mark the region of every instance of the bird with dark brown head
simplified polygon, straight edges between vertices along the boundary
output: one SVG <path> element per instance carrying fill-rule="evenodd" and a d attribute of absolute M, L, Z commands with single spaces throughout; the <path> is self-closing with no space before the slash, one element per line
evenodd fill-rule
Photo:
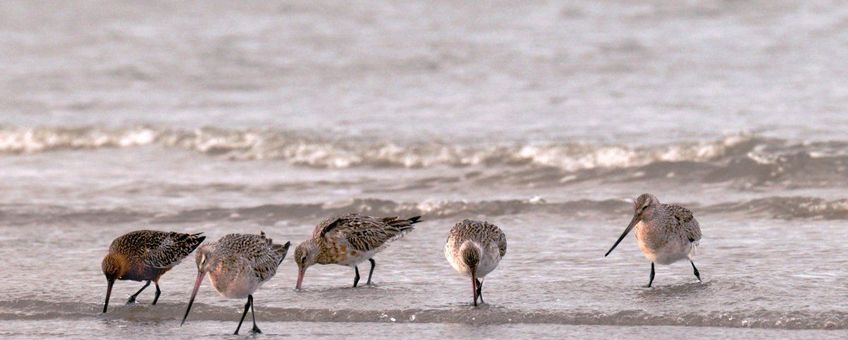
<path fill-rule="evenodd" d="M 161 293 L 158 282 L 161 276 L 179 263 L 204 241 L 205 237 L 200 234 L 188 234 L 147 230 L 140 230 L 123 235 L 115 239 L 110 246 L 109 253 L 102 259 L 101 268 L 107 280 L 107 292 L 102 313 L 106 313 L 114 282 L 120 280 L 146 281 L 146 284 L 128 299 L 127 303 L 134 303 L 137 296 L 150 285 L 151 281 L 155 282 L 156 292 L 152 305 L 155 305 Z"/>
<path fill-rule="evenodd" d="M 101 264 L 102 270 L 107 280 L 107 286 L 106 303 L 104 304 L 103 313 L 107 313 L 108 303 L 110 298 L 113 285 L 115 281 L 123 276 L 126 272 L 126 267 L 121 259 L 119 255 L 110 253 L 105 256 Z"/>

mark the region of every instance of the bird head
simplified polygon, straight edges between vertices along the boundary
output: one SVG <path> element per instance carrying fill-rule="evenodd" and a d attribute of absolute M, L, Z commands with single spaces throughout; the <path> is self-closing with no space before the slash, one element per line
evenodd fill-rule
<path fill-rule="evenodd" d="M 314 240 L 308 240 L 301 243 L 296 247 L 294 255 L 298 268 L 298 277 L 296 287 L 296 289 L 301 289 L 303 279 L 306 269 L 317 262 L 317 256 L 319 252 L 318 246 Z"/>
<path fill-rule="evenodd" d="M 102 271 L 106 277 L 107 281 L 115 281 L 116 279 L 120 279 L 125 275 L 128 270 L 128 265 L 127 265 L 125 257 L 116 254 L 110 253 L 104 257 L 102 261 L 101 266 Z"/>
<path fill-rule="evenodd" d="M 659 200 L 653 195 L 649 193 L 644 193 L 636 198 L 634 201 L 634 216 L 640 219 L 644 213 L 649 207 L 659 204 Z"/>
<path fill-rule="evenodd" d="M 644 193 L 636 198 L 634 202 L 634 214 L 630 222 L 622 234 L 604 256 L 608 256 L 631 230 L 644 218 L 646 211 L 659 204 L 659 200 L 653 195 L 648 193 Z"/>
<path fill-rule="evenodd" d="M 198 248 L 196 252 L 195 257 L 197 268 L 199 273 L 206 273 L 212 270 L 216 264 L 212 255 L 213 250 L 213 246 L 210 244 L 204 244 Z"/>
<path fill-rule="evenodd" d="M 101 262 L 101 268 L 107 280 L 107 292 L 103 310 L 103 314 L 107 312 L 109 300 L 111 295 L 112 288 L 115 280 L 120 279 L 127 273 L 129 267 L 124 256 L 113 253 L 108 253 Z"/>
<path fill-rule="evenodd" d="M 467 239 L 460 247 L 459 251 L 462 257 L 463 262 L 473 271 L 475 271 L 480 261 L 482 251 L 480 246 L 476 243 Z"/>

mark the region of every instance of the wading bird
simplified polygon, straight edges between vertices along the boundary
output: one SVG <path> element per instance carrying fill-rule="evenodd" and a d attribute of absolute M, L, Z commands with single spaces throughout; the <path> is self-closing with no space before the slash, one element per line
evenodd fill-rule
<path fill-rule="evenodd" d="M 107 291 L 103 309 L 103 313 L 107 312 L 110 297 L 114 282 L 120 280 L 146 281 L 145 285 L 129 298 L 127 303 L 134 303 L 138 295 L 154 281 L 156 292 L 152 305 L 156 304 L 161 293 L 158 282 L 162 275 L 177 265 L 195 249 L 205 238 L 201 233 L 193 234 L 147 230 L 140 230 L 128 233 L 117 238 L 111 243 L 108 254 L 103 258 L 101 265 L 102 270 L 107 280 Z"/>
<path fill-rule="evenodd" d="M 482 286 L 485 276 L 496 268 L 506 253 L 507 245 L 506 237 L 500 228 L 490 223 L 465 219 L 451 228 L 445 247 L 445 256 L 450 264 L 456 271 L 471 278 L 473 297 L 473 305 L 477 307 L 477 299 L 484 303 L 482 295 Z"/>
<path fill-rule="evenodd" d="M 367 284 L 371 285 L 371 279 L 376 263 L 372 257 L 386 247 L 390 242 L 399 238 L 414 229 L 413 224 L 418 223 L 420 216 L 403 219 L 396 217 L 387 217 L 379 218 L 352 213 L 328 219 L 316 226 L 311 239 L 303 242 L 297 246 L 294 255 L 299 269 L 296 288 L 300 290 L 306 269 L 314 264 L 336 264 L 354 267 L 355 273 L 353 287 L 357 287 L 360 277 L 357 265 L 367 259 L 371 265 L 368 277 Z"/>
<path fill-rule="evenodd" d="M 695 277 L 701 282 L 700 274 L 693 261 L 694 252 L 701 238 L 701 231 L 697 221 L 689 210 L 681 206 L 673 204 L 663 204 L 652 194 L 646 193 L 639 196 L 634 203 L 634 215 L 630 223 L 615 243 L 604 256 L 609 255 L 628 233 L 635 228 L 637 242 L 642 252 L 651 263 L 650 279 L 647 287 L 651 287 L 655 276 L 654 263 L 669 264 L 685 259 L 689 260 L 693 268 Z"/>
<path fill-rule="evenodd" d="M 229 234 L 214 242 L 207 243 L 200 247 L 196 254 L 196 261 L 198 272 L 192 293 L 181 326 L 185 322 L 199 288 L 205 275 L 209 275 L 210 283 L 224 297 L 236 299 L 247 298 L 242 316 L 234 334 L 237 335 L 249 308 L 252 314 L 253 322 L 252 334 L 262 333 L 256 324 L 253 299 L 253 293 L 263 284 L 272 278 L 285 257 L 291 243 L 287 241 L 285 245 L 274 244 L 262 231 L 260 235 L 242 234 Z"/>

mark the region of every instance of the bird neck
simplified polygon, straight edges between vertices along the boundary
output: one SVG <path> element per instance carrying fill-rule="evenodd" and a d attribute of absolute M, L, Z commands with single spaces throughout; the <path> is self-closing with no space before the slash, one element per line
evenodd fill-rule
<path fill-rule="evenodd" d="M 330 243 L 322 237 L 323 238 L 315 238 L 307 240 L 304 245 L 306 250 L 308 266 L 316 263 L 323 264 L 327 263 L 331 263 L 331 259 L 327 258 L 329 253 L 327 250 L 333 246 Z"/>
<path fill-rule="evenodd" d="M 655 213 L 656 213 L 659 206 L 658 204 L 652 204 L 648 206 L 647 206 L 643 212 L 642 215 L 642 219 L 647 220 L 649 220 L 653 218 Z"/>

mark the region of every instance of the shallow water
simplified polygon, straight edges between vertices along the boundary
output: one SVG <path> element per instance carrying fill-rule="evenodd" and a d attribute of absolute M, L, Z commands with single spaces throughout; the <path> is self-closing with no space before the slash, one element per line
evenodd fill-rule
<path fill-rule="evenodd" d="M 601 339 L 631 337 L 655 337 L 658 333 L 670 338 L 693 337 L 707 339 L 722 339 L 734 336 L 749 339 L 768 339 L 777 336 L 788 339 L 842 339 L 848 334 L 845 330 L 835 331 L 809 330 L 788 332 L 770 329 L 744 329 L 696 327 L 658 326 L 617 327 L 606 326 L 509 324 L 491 325 L 445 324 L 377 323 L 323 322 L 267 322 L 262 326 L 263 336 L 326 339 L 369 337 L 375 339 L 393 339 L 408 337 L 412 334 L 421 339 L 442 339 L 448 337 L 475 337 L 483 339 L 524 337 L 541 338 L 577 337 L 585 339 Z M 173 338 L 190 336 L 194 338 L 199 337 L 242 338 L 237 336 L 221 336 L 233 330 L 221 322 L 199 322 L 181 327 L 154 321 L 120 320 L 85 320 L 71 326 L 55 321 L 33 321 L 24 320 L 8 322 L 8 330 L 0 330 L 0 334 L 5 337 L 26 336 L 77 338 L 89 338 L 93 331 L 105 337 L 138 338 L 148 338 L 151 329 L 155 329 L 158 336 Z"/>
<path fill-rule="evenodd" d="M 375 286 L 352 289 L 352 269 L 338 266 L 310 267 L 302 291 L 294 291 L 295 265 L 287 258 L 276 276 L 255 294 L 259 326 L 269 334 L 297 337 L 443 337 L 645 337 L 844 337 L 848 326 L 848 258 L 843 241 L 848 238 L 848 100 L 845 7 L 825 2 L 671 2 L 575 4 L 529 3 L 514 7 L 445 2 L 437 10 L 411 2 L 387 4 L 278 3 L 248 6 L 215 1 L 200 8 L 185 4 L 142 5 L 131 2 L 84 2 L 50 5 L 14 1 L 0 3 L 0 177 L 0 254 L 6 261 L 0 286 L 0 335 L 7 337 L 128 337 L 150 334 L 179 338 L 231 333 L 244 302 L 220 298 L 205 282 L 186 327 L 178 327 L 196 271 L 190 259 L 163 277 L 160 304 L 151 307 L 152 288 L 129 307 L 121 301 L 141 286 L 136 282 L 117 282 L 108 315 L 100 315 L 106 284 L 98 266 L 112 238 L 139 228 L 204 232 L 211 240 L 233 232 L 256 233 L 263 230 L 279 242 L 300 242 L 326 216 L 352 211 L 377 215 L 424 216 L 417 229 L 376 256 Z M 631 236 L 606 259 L 603 255 L 630 219 L 631 200 L 643 191 L 692 208 L 705 234 L 696 261 L 705 282 L 697 283 L 687 263 L 659 266 L 653 289 L 644 289 L 650 268 Z M 449 227 L 462 218 L 488 219 L 508 233 L 509 250 L 500 267 L 485 279 L 485 306 L 471 309 L 468 280 L 451 271 L 441 252 Z"/>

